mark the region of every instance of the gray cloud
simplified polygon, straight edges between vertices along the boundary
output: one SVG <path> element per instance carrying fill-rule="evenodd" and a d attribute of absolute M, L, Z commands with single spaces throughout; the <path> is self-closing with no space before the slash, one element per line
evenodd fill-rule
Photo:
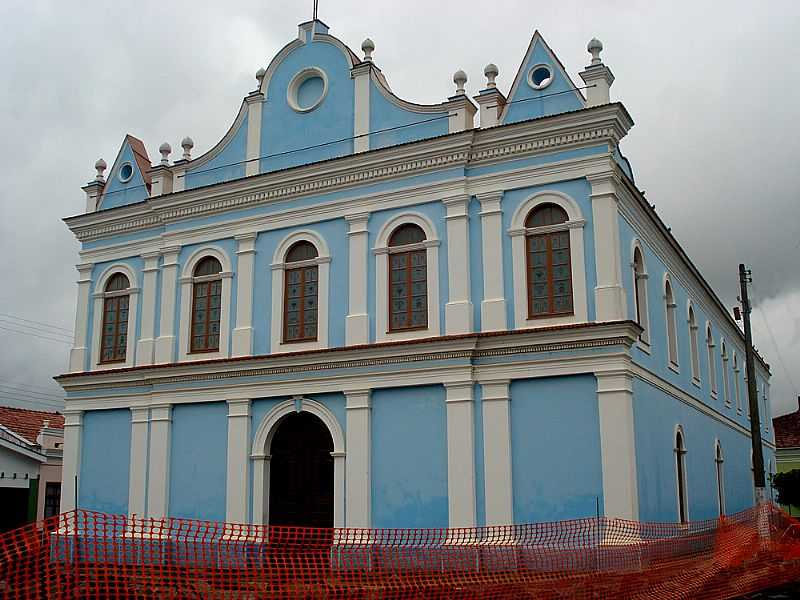
<path fill-rule="evenodd" d="M 367 35 L 376 42 L 375 59 L 397 94 L 419 102 L 440 101 L 452 93 L 452 73 L 460 67 L 468 73 L 470 93 L 481 88 L 483 66 L 492 61 L 500 67 L 499 85 L 507 92 L 534 29 L 538 28 L 574 78 L 587 61 L 585 43 L 594 35 L 605 43 L 604 59 L 617 76 L 611 96 L 624 102 L 637 123 L 623 145 L 642 189 L 728 307 L 736 304 L 738 261 L 752 265 L 759 308 L 754 315 L 755 340 L 773 368 L 772 403 L 776 415 L 796 407 L 794 384 L 790 380 L 800 360 L 800 218 L 795 179 L 798 152 L 796 108 L 800 103 L 800 83 L 794 54 L 796 31 L 800 30 L 800 7 L 794 2 L 706 2 L 666 3 L 599 1 L 477 3 L 466 11 L 463 2 L 362 3 L 350 0 L 322 1 L 319 16 L 356 52 Z M 91 178 L 93 162 L 101 155 L 111 163 L 126 132 L 142 138 L 153 159 L 162 140 L 177 148 L 183 135 L 193 136 L 198 154 L 213 145 L 230 126 L 243 96 L 256 85 L 252 74 L 296 34 L 296 25 L 310 16 L 311 3 L 253 1 L 236 3 L 140 2 L 133 6 L 102 2 L 5 2 L 0 7 L 5 32 L 0 41 L 0 65 L 5 81 L 0 91 L 0 206 L 1 312 L 71 328 L 74 317 L 77 246 L 60 218 L 83 211 L 82 185 Z M 65 369 L 69 346 L 0 330 L 0 381 L 58 389 L 49 378 Z M 763 321 L 762 314 L 773 329 L 777 349 Z"/>

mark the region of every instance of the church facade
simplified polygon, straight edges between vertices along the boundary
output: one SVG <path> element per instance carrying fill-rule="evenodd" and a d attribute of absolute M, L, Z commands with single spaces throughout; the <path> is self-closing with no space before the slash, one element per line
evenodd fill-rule
<path fill-rule="evenodd" d="M 623 104 L 611 101 L 612 71 L 600 58 L 602 44 L 592 39 L 580 89 L 537 31 L 506 94 L 497 86 L 498 67 L 488 64 L 481 91 L 469 98 L 464 72 L 456 71 L 454 95 L 432 106 L 397 98 L 373 56 L 375 44 L 365 39 L 360 57 L 330 33 L 324 23 L 312 20 L 256 76 L 256 82 L 222 141 L 197 158 L 190 137 L 182 140 L 182 157 L 174 160 L 166 142 L 153 165 L 142 141 L 127 135 L 111 168 L 100 159 L 95 179 L 85 186 L 87 211 L 65 221 L 81 243 L 75 340 L 67 373 L 57 378 L 66 395 L 62 506 L 159 518 L 169 516 L 238 522 L 359 527 L 462 527 L 558 520 L 603 515 L 648 521 L 698 520 L 744 509 L 754 503 L 743 337 L 729 313 L 639 190 L 619 144 L 634 124 Z M 757 365 L 766 466 L 774 472 L 774 442 L 769 426 L 769 368 L 760 358 Z"/>

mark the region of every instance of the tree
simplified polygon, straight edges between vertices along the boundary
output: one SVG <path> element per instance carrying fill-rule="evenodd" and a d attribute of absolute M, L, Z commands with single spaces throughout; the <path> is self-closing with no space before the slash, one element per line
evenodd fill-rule
<path fill-rule="evenodd" d="M 800 505 L 800 469 L 795 469 L 788 472 L 775 474 L 772 479 L 772 485 L 777 491 L 778 495 L 777 500 L 779 504 L 786 506 L 796 506 Z"/>

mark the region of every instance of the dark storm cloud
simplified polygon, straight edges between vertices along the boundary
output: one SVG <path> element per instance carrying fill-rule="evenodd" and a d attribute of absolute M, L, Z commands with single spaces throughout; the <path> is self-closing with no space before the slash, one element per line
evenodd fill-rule
<path fill-rule="evenodd" d="M 796 406 L 790 372 L 800 363 L 800 209 L 797 196 L 797 108 L 800 104 L 800 73 L 794 58 L 796 31 L 800 30 L 800 7 L 792 2 L 702 2 L 671 3 L 598 2 L 393 3 L 322 0 L 319 16 L 356 52 L 366 35 L 376 41 L 375 59 L 397 94 L 419 102 L 439 102 L 453 92 L 452 73 L 461 67 L 469 74 L 468 93 L 480 89 L 484 64 L 494 61 L 500 68 L 499 86 L 507 92 L 534 29 L 539 29 L 574 78 L 587 61 L 586 42 L 595 35 L 606 45 L 603 57 L 616 76 L 611 97 L 624 102 L 637 123 L 622 148 L 632 162 L 639 185 L 728 307 L 737 302 L 737 262 L 752 264 L 759 307 L 754 317 L 757 344 L 773 367 L 772 404 L 776 415 Z M 1 4 L 0 66 L 4 81 L 0 89 L 0 253 L 0 312 L 71 328 L 74 316 L 77 246 L 60 218 L 83 211 L 82 185 L 93 176 L 92 163 L 102 155 L 110 165 L 126 132 L 143 139 L 153 160 L 165 139 L 176 149 L 182 136 L 192 135 L 197 155 L 212 146 L 228 128 L 244 95 L 254 87 L 253 73 L 296 34 L 296 25 L 310 16 L 311 2 L 251 2 L 234 3 L 5 2 Z M 57 393 L 49 378 L 65 369 L 69 346 L 0 330 L 0 384 L 48 386 Z M 766 316 L 778 344 L 776 349 L 761 317 Z"/>

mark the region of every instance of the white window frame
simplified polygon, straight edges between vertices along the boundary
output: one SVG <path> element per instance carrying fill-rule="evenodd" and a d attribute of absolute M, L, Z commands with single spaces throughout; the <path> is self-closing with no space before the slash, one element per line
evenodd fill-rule
<path fill-rule="evenodd" d="M 588 322 L 588 307 L 584 250 L 584 227 L 586 222 L 577 202 L 566 194 L 554 191 L 544 191 L 535 194 L 520 203 L 513 215 L 508 233 L 511 238 L 512 254 L 512 270 L 515 322 L 516 329 Z M 573 314 L 553 317 L 529 318 L 528 311 L 528 291 L 526 249 L 526 235 L 565 229 L 569 231 L 570 241 L 571 275 L 573 298 Z M 527 229 L 524 224 L 531 211 L 541 204 L 554 204 L 566 211 L 569 221 L 556 226 Z"/>
<path fill-rule="evenodd" d="M 388 220 L 379 231 L 375 246 L 372 250 L 375 257 L 376 288 L 375 299 L 375 338 L 377 342 L 418 339 L 441 336 L 439 296 L 439 251 L 440 241 L 433 223 L 421 213 L 407 212 L 396 216 Z M 403 252 L 417 247 L 426 249 L 428 320 L 428 328 L 408 331 L 389 331 L 388 266 L 388 256 L 391 251 L 388 245 L 392 233 L 403 224 L 413 224 L 419 226 L 425 234 L 426 240 L 418 244 L 401 247 Z"/>
<path fill-rule="evenodd" d="M 272 276 L 271 353 L 281 353 L 323 349 L 328 347 L 328 332 L 330 296 L 329 283 L 331 258 L 329 248 L 321 235 L 313 230 L 302 230 L 292 232 L 283 238 L 274 252 L 271 266 Z M 317 328 L 317 340 L 302 342 L 283 342 L 285 294 L 285 270 L 315 265 L 318 267 Z M 301 241 L 308 242 L 316 248 L 318 256 L 314 259 L 286 264 L 286 255 L 293 245 Z"/>
<path fill-rule="evenodd" d="M 634 303 L 634 317 L 642 320 L 639 324 L 643 330 L 637 342 L 644 351 L 650 353 L 650 330 L 649 313 L 648 290 L 648 275 L 644 249 L 639 239 L 634 239 L 631 246 L 631 267 L 632 287 Z M 641 272 L 637 272 L 636 263 L 635 259 L 637 252 L 641 258 Z M 637 287 L 641 294 L 642 298 L 640 299 L 637 293 Z"/>
<path fill-rule="evenodd" d="M 664 305 L 667 348 L 667 366 L 674 372 L 679 373 L 679 351 L 677 331 L 677 318 L 676 316 L 677 304 L 675 300 L 675 291 L 669 273 L 665 273 L 662 286 Z"/>
<path fill-rule="evenodd" d="M 695 309 L 691 300 L 687 300 L 687 320 L 689 335 L 691 372 L 693 384 L 699 387 L 701 384 L 701 373 L 699 347 L 699 338 L 698 334 L 699 328 Z"/>
<path fill-rule="evenodd" d="M 207 360 L 230 357 L 229 341 L 230 337 L 230 321 L 233 272 L 231 259 L 225 251 L 218 246 L 205 246 L 194 251 L 184 264 L 179 281 L 180 287 L 179 354 L 179 362 Z M 222 272 L 215 275 L 209 279 L 222 279 L 221 299 L 219 351 L 215 352 L 190 353 L 193 286 L 195 279 L 193 274 L 198 262 L 207 257 L 217 258 L 222 266 Z M 196 278 L 200 281 L 206 278 Z"/>
<path fill-rule="evenodd" d="M 93 314 L 92 345 L 90 366 L 92 370 L 104 370 L 125 368 L 134 366 L 136 341 L 137 334 L 136 327 L 138 311 L 139 289 L 135 271 L 126 263 L 114 263 L 105 269 L 98 278 L 93 293 L 94 303 Z M 105 297 L 129 295 L 128 321 L 126 353 L 125 362 L 100 363 L 100 354 Z M 129 282 L 129 288 L 125 291 L 105 293 L 105 288 L 111 277 L 118 273 L 125 275 Z"/>
<path fill-rule="evenodd" d="M 737 415 L 742 413 L 741 392 L 740 374 L 741 370 L 738 363 L 738 357 L 735 349 L 733 352 L 733 367 L 734 389 L 736 408 Z"/>
<path fill-rule="evenodd" d="M 730 390 L 729 371 L 729 356 L 726 341 L 721 337 L 720 351 L 722 370 L 723 392 L 723 398 L 724 406 L 728 407 L 732 406 Z"/>
<path fill-rule="evenodd" d="M 718 397 L 716 363 L 715 361 L 716 357 L 714 350 L 715 347 L 713 335 L 713 329 L 709 321 L 706 324 L 706 339 L 707 353 L 709 376 L 710 394 L 713 399 L 717 399 Z"/>
<path fill-rule="evenodd" d="M 688 485 L 688 477 L 686 455 L 688 451 L 685 434 L 682 425 L 676 425 L 673 434 L 673 444 L 675 444 L 673 449 L 674 461 L 676 493 L 676 514 L 678 518 L 678 523 L 682 525 L 688 524 L 690 520 Z M 686 522 L 680 522 L 681 500 L 683 503 Z M 677 437 L 680 432 L 682 443 L 682 449 L 676 445 Z M 681 486 L 679 483 L 679 475 L 682 475 L 682 480 L 683 498 L 680 497 Z M 678 465 L 679 460 L 682 467 L 679 472 Z"/>

